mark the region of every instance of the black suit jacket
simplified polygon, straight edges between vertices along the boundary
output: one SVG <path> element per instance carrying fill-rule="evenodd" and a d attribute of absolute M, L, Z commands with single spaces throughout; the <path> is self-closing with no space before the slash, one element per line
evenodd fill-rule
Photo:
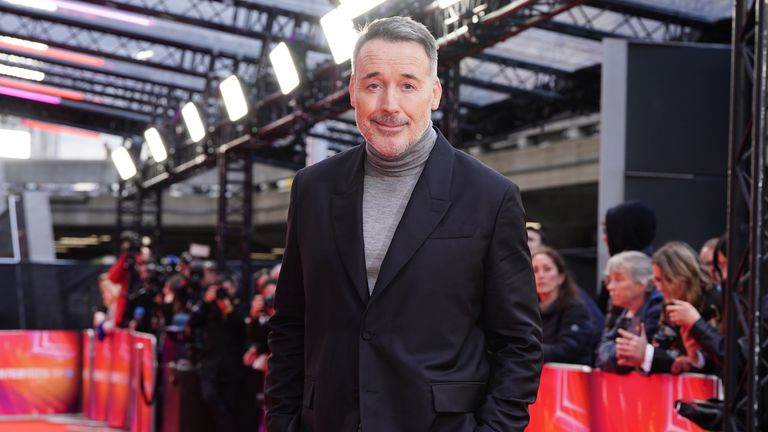
<path fill-rule="evenodd" d="M 286 248 L 276 296 L 276 312 L 271 321 L 270 347 L 272 352 L 267 381 L 268 431 L 356 432 L 361 423 L 363 432 L 492 431 L 503 432 L 522 431 L 528 421 L 527 406 L 535 400 L 541 367 L 541 326 L 524 224 L 524 214 L 517 186 L 468 155 L 454 149 L 440 133 L 394 235 L 371 296 L 367 286 L 362 231 L 362 204 L 365 148 L 358 147 L 297 172 L 292 187 Z"/>

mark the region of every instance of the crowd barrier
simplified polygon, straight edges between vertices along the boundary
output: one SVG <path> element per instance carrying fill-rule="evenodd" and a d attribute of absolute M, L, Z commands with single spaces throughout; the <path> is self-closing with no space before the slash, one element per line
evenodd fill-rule
<path fill-rule="evenodd" d="M 64 331 L 0 331 L 0 415 L 45 414 L 74 413 L 78 408 L 78 396 L 80 389 L 80 369 L 81 365 L 80 334 L 76 332 Z"/>
<path fill-rule="evenodd" d="M 155 405 L 153 401 L 154 397 L 157 365 L 156 360 L 156 341 L 154 336 L 126 330 L 115 330 L 102 339 L 96 338 L 92 330 L 86 330 L 83 337 L 82 400 L 83 414 L 92 420 L 106 421 L 110 427 L 122 429 L 132 432 L 152 432 L 154 428 Z"/>
<path fill-rule="evenodd" d="M 599 371 L 592 371 L 587 367 L 569 365 L 547 364 L 543 368 L 537 401 L 530 408 L 531 421 L 526 432 L 558 432 L 619 431 L 630 432 L 703 431 L 699 427 L 676 413 L 674 409 L 674 402 L 679 399 L 707 399 L 719 396 L 719 381 L 717 377 L 693 374 L 677 375 L 653 375 L 647 376 L 637 373 L 620 375 Z"/>
<path fill-rule="evenodd" d="M 112 427 L 134 432 L 153 432 L 155 406 L 153 402 L 157 377 L 156 344 L 154 336 L 125 330 L 116 330 L 100 340 L 89 330 L 82 333 L 63 331 L 0 331 L 0 415 L 60 414 L 77 412 L 79 405 L 86 417 L 107 422 Z M 636 431 L 649 432 L 702 430 L 676 413 L 673 404 L 678 399 L 706 399 L 719 396 L 719 381 L 716 377 L 696 375 L 618 375 L 570 365 L 547 364 L 543 369 L 537 402 L 530 407 L 531 421 L 527 432 Z"/>

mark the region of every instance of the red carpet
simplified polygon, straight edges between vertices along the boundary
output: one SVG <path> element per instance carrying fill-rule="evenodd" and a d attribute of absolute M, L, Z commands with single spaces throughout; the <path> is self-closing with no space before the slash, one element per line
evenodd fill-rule
<path fill-rule="evenodd" d="M 79 416 L 70 416 L 58 415 L 60 416 L 21 417 L 17 418 L 7 417 L 0 419 L 0 432 L 122 432 L 121 430 L 110 428 L 104 422 L 97 422 L 83 418 Z"/>

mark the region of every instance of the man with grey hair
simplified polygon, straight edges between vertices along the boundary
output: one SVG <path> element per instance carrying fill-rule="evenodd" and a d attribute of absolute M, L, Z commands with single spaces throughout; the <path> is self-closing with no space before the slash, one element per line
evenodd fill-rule
<path fill-rule="evenodd" d="M 431 123 L 430 111 L 438 108 L 442 89 L 436 75 L 437 57 L 436 42 L 426 27 L 408 18 L 396 17 L 375 20 L 363 30 L 355 48 L 349 89 L 358 127 L 367 143 L 297 172 L 293 182 L 286 246 L 269 341 L 272 354 L 267 381 L 267 427 L 269 432 L 304 431 L 327 432 L 523 431 L 528 422 L 528 406 L 536 397 L 541 366 L 541 326 L 518 186 L 465 154 L 454 149 Z"/>

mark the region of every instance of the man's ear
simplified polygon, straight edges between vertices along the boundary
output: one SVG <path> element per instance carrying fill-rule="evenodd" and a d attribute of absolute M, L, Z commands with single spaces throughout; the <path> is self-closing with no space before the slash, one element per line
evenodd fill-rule
<path fill-rule="evenodd" d="M 442 87 L 439 78 L 435 77 L 435 80 L 432 91 L 432 97 L 431 110 L 437 110 L 440 104 L 442 93 Z"/>
<path fill-rule="evenodd" d="M 351 106 L 356 109 L 355 96 L 355 76 L 353 73 L 351 76 L 350 74 L 349 84 L 348 88 Z"/>

